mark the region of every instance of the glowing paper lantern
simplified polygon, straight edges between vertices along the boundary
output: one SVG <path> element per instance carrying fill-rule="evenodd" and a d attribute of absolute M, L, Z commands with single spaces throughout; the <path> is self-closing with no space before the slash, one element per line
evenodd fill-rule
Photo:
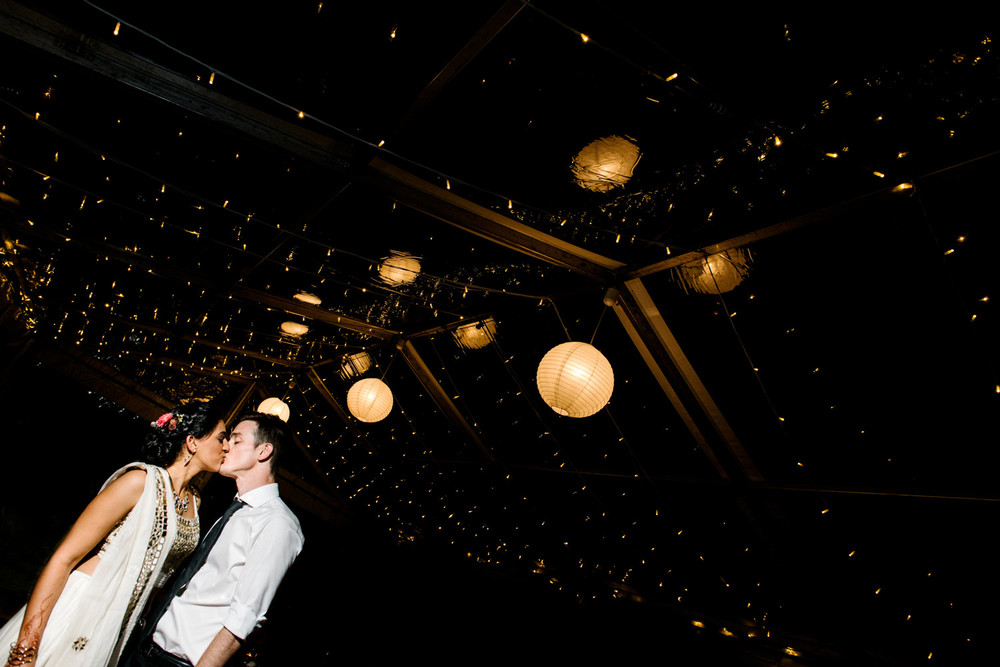
<path fill-rule="evenodd" d="M 280 399 L 275 397 L 271 397 L 264 400 L 258 407 L 257 411 L 261 413 L 274 415 L 280 418 L 283 422 L 287 422 L 290 416 L 290 407 Z"/>
<path fill-rule="evenodd" d="M 613 392 L 614 378 L 612 367 L 606 358 L 593 346 L 580 342 L 567 342 L 554 347 L 543 358 L 538 367 L 536 381 L 541 397 L 557 414 L 578 418 L 591 416 L 607 404 Z"/>
<path fill-rule="evenodd" d="M 363 351 L 357 353 L 345 356 L 341 361 L 340 376 L 345 379 L 362 376 L 372 365 L 372 359 L 369 353 Z"/>
<path fill-rule="evenodd" d="M 749 272 L 749 268 L 752 260 L 749 251 L 737 248 L 713 254 L 705 258 L 677 267 L 673 276 L 686 290 L 704 294 L 717 294 L 731 291 L 742 282 Z"/>
<path fill-rule="evenodd" d="M 285 321 L 280 326 L 280 330 L 286 334 L 297 337 L 308 333 L 309 329 L 307 325 L 298 322 L 290 321 Z"/>
<path fill-rule="evenodd" d="M 482 321 L 463 325 L 459 327 L 452 332 L 456 342 L 460 346 L 467 349 L 479 349 L 484 347 L 494 340 L 496 329 L 496 322 L 491 318 Z"/>
<path fill-rule="evenodd" d="M 641 152 L 636 144 L 628 138 L 613 135 L 589 143 L 573 158 L 571 169 L 576 182 L 579 186 L 595 192 L 603 193 L 624 185 L 632 176 L 641 156 Z"/>
<path fill-rule="evenodd" d="M 320 297 L 319 297 L 314 294 L 306 292 L 298 292 L 292 297 L 296 300 L 312 305 L 321 305 L 322 301 Z"/>
<path fill-rule="evenodd" d="M 419 258 L 407 253 L 392 251 L 390 255 L 384 258 L 379 268 L 380 278 L 389 285 L 401 285 L 413 282 L 419 274 L 421 269 Z"/>
<path fill-rule="evenodd" d="M 380 421 L 390 414 L 393 404 L 393 399 L 391 391 L 385 383 L 375 378 L 367 378 L 359 381 L 350 388 L 347 397 L 348 408 L 352 415 L 361 421 L 370 423 Z"/>

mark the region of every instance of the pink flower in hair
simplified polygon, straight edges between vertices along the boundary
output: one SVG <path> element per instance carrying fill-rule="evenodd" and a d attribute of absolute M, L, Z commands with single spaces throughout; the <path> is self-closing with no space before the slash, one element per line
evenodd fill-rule
<path fill-rule="evenodd" d="M 175 430 L 179 422 L 179 417 L 175 417 L 172 413 L 165 413 L 159 417 L 156 421 L 150 423 L 150 425 L 157 428 L 161 428 L 165 427 L 171 431 Z"/>

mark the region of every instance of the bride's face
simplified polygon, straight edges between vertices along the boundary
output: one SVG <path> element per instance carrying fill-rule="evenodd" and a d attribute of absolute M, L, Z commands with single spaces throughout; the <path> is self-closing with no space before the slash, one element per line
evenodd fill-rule
<path fill-rule="evenodd" d="M 213 431 L 204 438 L 197 440 L 196 456 L 202 464 L 203 469 L 214 473 L 219 471 L 228 449 L 227 431 L 224 423 L 220 420 Z"/>

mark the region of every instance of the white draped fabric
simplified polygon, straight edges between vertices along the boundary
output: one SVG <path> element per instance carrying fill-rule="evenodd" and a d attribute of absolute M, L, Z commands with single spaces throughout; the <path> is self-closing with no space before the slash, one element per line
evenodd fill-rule
<path fill-rule="evenodd" d="M 169 477 L 165 469 L 141 463 L 134 463 L 117 470 L 105 483 L 102 489 L 129 469 L 141 468 L 147 472 L 144 490 L 137 504 L 105 540 L 99 563 L 91 575 L 73 571 L 51 614 L 40 643 L 35 667 L 103 667 L 116 665 L 126 641 L 147 601 L 177 534 L 177 520 L 173 505 L 173 494 Z M 0 647 L 8 647 L 17 640 L 24 612 L 23 607 L 0 631 Z"/>

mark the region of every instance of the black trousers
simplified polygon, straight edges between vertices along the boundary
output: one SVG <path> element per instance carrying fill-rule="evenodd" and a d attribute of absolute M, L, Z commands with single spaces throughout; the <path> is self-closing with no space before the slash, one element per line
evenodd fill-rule
<path fill-rule="evenodd" d="M 150 639 L 141 642 L 137 650 L 133 652 L 120 663 L 120 667 L 192 667 L 188 661 L 165 651 Z"/>

